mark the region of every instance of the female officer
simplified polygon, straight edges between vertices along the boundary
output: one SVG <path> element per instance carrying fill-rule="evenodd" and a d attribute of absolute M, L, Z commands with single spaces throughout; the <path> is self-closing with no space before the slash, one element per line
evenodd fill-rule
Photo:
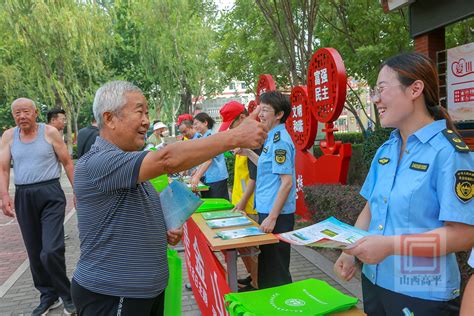
<path fill-rule="evenodd" d="M 201 196 L 204 198 L 223 198 L 229 201 L 229 197 L 227 183 L 228 173 L 223 153 L 200 165 L 191 179 L 191 184 L 194 189 L 198 184 L 201 178 L 204 177 L 202 182 L 210 187 L 208 191 L 201 192 Z M 212 133 L 211 131 L 215 122 L 207 113 L 201 112 L 194 117 L 193 126 L 196 131 L 201 134 L 203 138 L 210 136 Z"/>
<path fill-rule="evenodd" d="M 354 274 L 354 256 L 364 262 L 362 280 L 365 312 L 369 315 L 431 315 L 456 315 L 459 311 L 459 297 L 460 276 L 454 252 L 470 249 L 474 240 L 474 209 L 473 201 L 474 157 L 456 133 L 448 114 L 438 103 L 438 77 L 434 66 L 428 58 L 418 53 L 405 53 L 391 58 L 384 62 L 379 73 L 376 87 L 372 97 L 379 113 L 382 126 L 395 128 L 390 137 L 377 151 L 360 194 L 368 201 L 358 218 L 355 226 L 368 231 L 372 234 L 360 240 L 352 247 L 341 255 L 335 264 L 335 271 L 342 279 L 349 280 Z"/>
<path fill-rule="evenodd" d="M 272 91 L 260 95 L 260 105 L 261 109 L 259 116 L 261 122 L 267 126 L 269 130 L 268 137 L 264 144 L 261 154 L 258 160 L 255 199 L 259 223 L 264 232 L 282 233 L 293 230 L 294 222 L 294 215 L 296 204 L 295 171 L 295 148 L 290 136 L 285 128 L 285 122 L 291 111 L 291 106 L 287 97 L 279 92 Z M 290 255 L 290 245 L 283 242 L 276 244 L 260 246 L 261 253 L 258 258 L 258 281 L 260 289 L 291 283 L 292 279 L 289 271 Z"/>

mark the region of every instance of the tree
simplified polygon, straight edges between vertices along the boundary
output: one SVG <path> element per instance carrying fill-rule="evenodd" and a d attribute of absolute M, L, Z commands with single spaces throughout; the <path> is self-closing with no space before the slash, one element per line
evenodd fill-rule
<path fill-rule="evenodd" d="M 46 104 L 50 107 L 57 107 L 64 108 L 68 116 L 67 135 L 69 150 L 72 151 L 72 119 L 77 132 L 77 119 L 82 105 L 90 101 L 92 96 L 98 85 L 106 75 L 103 60 L 104 52 L 111 44 L 109 39 L 110 19 L 99 6 L 70 0 L 57 2 L 44 1 L 26 2 L 20 2 L 12 0 L 6 0 L 1 5 L 1 10 L 5 12 L 5 31 L 12 34 L 12 38 L 16 44 L 11 49 L 12 63 L 10 75 L 4 79 L 11 91 L 24 92 L 23 96 L 27 96 L 41 104 Z M 20 81 L 15 81 L 17 77 L 22 77 Z"/>
<path fill-rule="evenodd" d="M 306 0 L 302 1 L 296 0 L 283 0 L 277 1 L 255 0 L 271 30 L 280 49 L 280 54 L 285 60 L 291 75 L 291 85 L 293 86 L 306 83 L 307 71 L 307 66 L 313 53 L 313 33 L 315 29 L 316 22 L 319 4 L 319 0 Z"/>
<path fill-rule="evenodd" d="M 193 113 L 193 97 L 197 100 L 202 94 L 211 94 L 219 86 L 218 82 L 219 72 L 213 60 L 208 57 L 214 48 L 215 32 L 211 23 L 214 19 L 215 10 L 212 3 L 207 1 L 198 2 L 190 0 L 175 1 L 171 0 L 149 1 L 137 1 L 134 10 L 140 21 L 140 53 L 142 66 L 145 70 L 146 77 L 156 83 L 152 99 L 159 108 L 164 107 L 164 114 L 169 121 L 181 110 L 188 113 Z M 179 105 L 176 104 L 177 100 L 176 96 L 179 96 Z"/>
<path fill-rule="evenodd" d="M 290 83 L 290 77 L 287 64 L 283 58 L 269 26 L 254 1 L 244 0 L 237 0 L 233 9 L 227 13 L 223 14 L 218 21 L 218 35 L 217 40 L 219 45 L 211 57 L 215 59 L 224 75 L 222 79 L 226 84 L 233 79 L 238 79 L 244 81 L 250 91 L 255 91 L 257 78 L 261 74 L 267 73 L 273 75 L 277 84 L 281 87 L 287 87 Z"/>

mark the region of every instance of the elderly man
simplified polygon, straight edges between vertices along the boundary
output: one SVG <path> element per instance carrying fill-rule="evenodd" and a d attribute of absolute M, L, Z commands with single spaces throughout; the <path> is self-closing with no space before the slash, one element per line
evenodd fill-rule
<path fill-rule="evenodd" d="M 39 306 L 33 311 L 33 315 L 44 315 L 51 309 L 60 305 L 59 297 L 63 300 L 65 312 L 69 314 L 74 313 L 75 309 L 70 296 L 70 283 L 66 274 L 64 253 L 65 253 L 63 222 L 65 214 L 66 199 L 59 182 L 61 162 L 72 185 L 73 179 L 73 164 L 68 154 L 67 149 L 57 129 L 48 125 L 36 122 L 38 112 L 33 100 L 21 98 L 14 101 L 11 107 L 13 116 L 17 126 L 6 131 L 3 136 L 0 151 L 0 192 L 2 196 L 2 206 L 4 215 L 13 217 L 16 215 L 28 254 L 34 284 L 41 294 Z M 10 163 L 13 159 L 14 179 L 16 189 L 14 206 L 8 190 L 10 175 Z"/>
<path fill-rule="evenodd" d="M 77 204 L 81 254 L 72 282 L 73 299 L 81 315 L 95 315 L 100 311 L 101 315 L 163 315 L 164 292 L 168 279 L 168 270 L 166 254 L 167 243 L 176 244 L 181 238 L 181 229 L 171 231 L 166 228 L 158 194 L 148 180 L 163 174 L 179 172 L 201 163 L 227 150 L 237 147 L 260 147 L 266 136 L 266 129 L 262 124 L 250 119 L 242 123 L 242 127 L 210 137 L 190 142 L 182 142 L 171 144 L 158 151 L 137 151 L 144 146 L 144 136 L 149 127 L 148 104 L 141 90 L 129 82 L 115 81 L 106 84 L 97 91 L 93 106 L 94 115 L 98 123 L 100 133 L 91 149 L 78 161 L 75 172 L 75 188 Z"/>

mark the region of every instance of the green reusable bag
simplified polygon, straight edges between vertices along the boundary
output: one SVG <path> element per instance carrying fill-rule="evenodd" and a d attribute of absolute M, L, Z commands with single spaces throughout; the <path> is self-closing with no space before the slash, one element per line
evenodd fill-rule
<path fill-rule="evenodd" d="M 199 213 L 212 211 L 221 210 L 226 210 L 233 209 L 234 205 L 227 200 L 222 198 L 202 198 L 203 203 L 195 212 L 195 213 Z"/>
<path fill-rule="evenodd" d="M 167 253 L 169 272 L 169 276 L 168 285 L 165 291 L 164 314 L 166 316 L 177 316 L 181 315 L 182 291 L 182 260 L 178 254 L 179 253 L 175 250 L 168 248 Z"/>
<path fill-rule="evenodd" d="M 163 174 L 163 175 L 157 177 L 149 180 L 157 192 L 162 192 L 168 185 L 168 176 L 167 174 Z"/>
<path fill-rule="evenodd" d="M 225 302 L 226 308 L 231 316 L 263 316 L 270 315 L 274 316 L 303 315 L 325 315 L 329 313 L 344 311 L 352 307 L 357 304 L 358 299 L 344 294 L 332 287 L 324 281 L 313 279 L 308 279 L 297 282 L 277 287 L 249 292 L 237 293 L 230 293 L 225 295 Z"/>

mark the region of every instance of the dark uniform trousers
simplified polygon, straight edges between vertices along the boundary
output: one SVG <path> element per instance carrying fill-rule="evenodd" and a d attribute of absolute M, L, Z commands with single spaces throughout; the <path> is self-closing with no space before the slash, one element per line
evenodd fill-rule
<path fill-rule="evenodd" d="M 278 242 L 280 243 L 259 246 L 261 252 L 258 257 L 258 284 L 260 289 L 263 289 L 293 283 L 289 269 L 291 252 L 291 245 L 282 241 Z M 287 232 L 293 230 L 295 219 L 293 214 L 280 214 L 277 219 L 273 232 L 275 234 Z M 260 225 L 269 214 L 258 213 L 258 222 Z"/>
<path fill-rule="evenodd" d="M 449 301 L 434 301 L 422 299 L 405 295 L 388 290 L 372 283 L 362 273 L 362 286 L 363 294 L 364 312 L 369 316 L 400 315 L 431 316 L 454 316 L 459 315 L 460 305 L 460 301 L 459 297 Z"/>
<path fill-rule="evenodd" d="M 16 186 L 15 199 L 15 209 L 17 218 L 29 258 L 31 271 L 35 287 L 41 294 L 41 302 L 50 302 L 55 300 L 59 297 L 70 301 L 70 282 L 66 275 L 65 258 L 64 230 L 63 225 L 65 214 L 66 199 L 58 179 L 54 179 L 40 183 Z"/>

